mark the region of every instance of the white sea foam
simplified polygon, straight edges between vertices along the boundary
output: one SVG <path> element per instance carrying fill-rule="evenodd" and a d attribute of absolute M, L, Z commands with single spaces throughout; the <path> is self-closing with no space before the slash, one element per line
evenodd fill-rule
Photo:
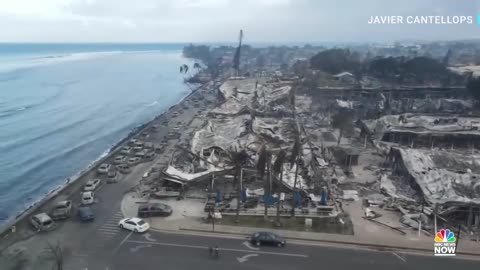
<path fill-rule="evenodd" d="M 66 54 L 49 55 L 33 56 L 23 56 L 4 58 L 0 58 L 0 73 L 4 73 L 11 72 L 16 70 L 29 68 L 46 65 L 57 64 L 66 62 L 77 61 L 81 61 L 88 60 L 120 54 L 127 53 L 138 53 L 143 51 L 105 51 L 103 52 L 86 52 Z"/>
<path fill-rule="evenodd" d="M 159 103 L 158 102 L 156 99 L 155 101 L 154 101 L 151 103 L 145 106 L 149 107 L 154 106 Z"/>

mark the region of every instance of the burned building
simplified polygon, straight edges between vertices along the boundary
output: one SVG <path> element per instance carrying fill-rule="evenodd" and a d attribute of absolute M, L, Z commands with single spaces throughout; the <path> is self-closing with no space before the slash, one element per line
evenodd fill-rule
<path fill-rule="evenodd" d="M 364 135 L 370 136 L 375 140 L 395 143 L 413 148 L 417 148 L 421 147 L 426 148 L 459 149 L 480 149 L 480 118 L 476 117 L 427 115 L 409 114 L 403 114 L 401 115 L 388 115 L 375 120 L 362 120 L 360 124 Z"/>
<path fill-rule="evenodd" d="M 422 212 L 430 212 L 441 216 L 446 223 L 460 223 L 468 227 L 480 225 L 480 164 L 478 160 L 479 156 L 466 154 L 462 152 L 412 149 L 397 147 L 392 147 L 386 161 L 392 172 L 392 176 L 382 176 L 381 187 L 385 193 L 394 198 L 413 203 L 422 204 Z"/>

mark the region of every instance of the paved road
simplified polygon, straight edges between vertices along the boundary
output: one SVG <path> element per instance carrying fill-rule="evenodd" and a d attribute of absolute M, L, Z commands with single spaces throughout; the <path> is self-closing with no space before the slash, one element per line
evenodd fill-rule
<path fill-rule="evenodd" d="M 205 270 L 218 269 L 260 269 L 264 270 L 319 269 L 327 267 L 331 269 L 356 269 L 380 270 L 390 269 L 479 269 L 480 261 L 472 261 L 459 258 L 442 258 L 431 256 L 425 256 L 361 249 L 333 247 L 316 245 L 300 242 L 289 242 L 285 248 L 267 247 L 257 248 L 247 244 L 245 239 L 225 238 L 201 235 L 187 235 L 151 231 L 146 234 L 137 234 L 122 232 L 123 238 L 118 238 L 115 244 L 101 254 L 92 258 L 88 270 L 122 270 L 141 269 L 145 270 L 170 269 L 178 270 L 187 269 Z M 208 253 L 208 247 L 217 244 L 220 248 L 220 255 L 218 259 L 211 258 Z"/>

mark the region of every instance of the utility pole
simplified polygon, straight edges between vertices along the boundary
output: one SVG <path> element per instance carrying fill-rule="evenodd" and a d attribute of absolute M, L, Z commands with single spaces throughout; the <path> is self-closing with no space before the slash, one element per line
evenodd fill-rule
<path fill-rule="evenodd" d="M 421 234 L 421 229 L 422 225 L 421 224 L 422 222 L 420 217 L 419 221 L 418 234 L 418 238 L 420 238 Z"/>

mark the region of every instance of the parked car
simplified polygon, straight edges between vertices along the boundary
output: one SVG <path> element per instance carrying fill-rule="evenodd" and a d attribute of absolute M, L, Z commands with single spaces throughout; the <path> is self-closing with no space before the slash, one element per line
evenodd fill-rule
<path fill-rule="evenodd" d="M 268 232 L 258 232 L 253 234 L 250 238 L 250 242 L 258 246 L 263 245 L 268 245 L 280 247 L 284 247 L 286 244 L 286 240 L 285 240 L 280 236 L 274 233 Z"/>
<path fill-rule="evenodd" d="M 143 204 L 139 206 L 138 211 L 138 216 L 141 217 L 166 216 L 167 216 L 171 215 L 173 211 L 171 207 L 168 205 L 161 203 L 151 203 L 149 204 Z"/>
<path fill-rule="evenodd" d="M 154 148 L 154 144 L 151 142 L 145 142 L 144 147 L 146 149 L 153 149 Z"/>
<path fill-rule="evenodd" d="M 117 172 L 113 170 L 111 170 L 107 175 L 107 183 L 109 184 L 118 182 L 117 181 Z"/>
<path fill-rule="evenodd" d="M 133 217 L 135 218 L 128 218 L 122 219 L 119 223 L 119 227 L 123 229 L 125 229 L 136 232 L 146 232 L 150 227 L 148 223 L 143 220 L 139 218 Z"/>
<path fill-rule="evenodd" d="M 144 143 L 145 142 L 138 140 L 137 140 L 134 144 L 135 147 L 142 147 L 143 149 Z"/>
<path fill-rule="evenodd" d="M 127 162 L 128 165 L 133 166 L 139 164 L 141 162 L 141 158 L 137 157 L 131 157 Z"/>
<path fill-rule="evenodd" d="M 101 181 L 100 179 L 91 179 L 93 180 L 88 180 L 86 184 L 85 183 L 84 191 L 92 191 L 96 189 L 100 185 Z"/>
<path fill-rule="evenodd" d="M 52 210 L 51 214 L 51 218 L 54 220 L 66 219 L 70 217 L 71 216 L 72 208 L 72 201 L 68 200 L 63 201 L 57 202 Z"/>
<path fill-rule="evenodd" d="M 135 153 L 139 152 L 143 150 L 143 146 L 136 146 L 134 147 L 133 148 L 133 152 Z"/>
<path fill-rule="evenodd" d="M 83 207 L 78 208 L 78 216 L 80 220 L 80 221 L 84 222 L 93 221 L 95 218 L 94 214 L 91 208 L 87 206 L 83 206 Z"/>
<path fill-rule="evenodd" d="M 148 161 L 149 161 L 153 160 L 156 156 L 155 152 L 148 152 L 144 155 L 144 159 Z"/>
<path fill-rule="evenodd" d="M 88 192 L 83 192 L 81 198 L 81 204 L 84 205 L 89 205 L 94 203 L 94 192 L 92 191 L 86 191 Z"/>
<path fill-rule="evenodd" d="M 121 149 L 120 153 L 124 155 L 127 155 L 131 153 L 132 149 L 130 146 L 126 146 Z"/>
<path fill-rule="evenodd" d="M 55 228 L 55 223 L 52 218 L 45 213 L 40 213 L 33 216 L 30 221 L 31 225 L 38 231 L 49 231 Z"/>
<path fill-rule="evenodd" d="M 131 139 L 128 144 L 134 146 L 132 145 L 136 145 L 134 144 L 139 140 L 135 139 Z"/>
<path fill-rule="evenodd" d="M 121 165 L 116 165 L 116 169 L 121 173 L 123 174 L 127 174 L 131 172 L 131 169 L 129 165 L 123 164 L 119 164 Z"/>
<path fill-rule="evenodd" d="M 126 162 L 127 161 L 127 157 L 124 155 L 119 155 L 117 156 L 116 156 L 114 160 L 114 164 L 121 164 Z"/>
<path fill-rule="evenodd" d="M 160 154 L 163 152 L 164 148 L 162 145 L 156 145 L 154 149 L 155 153 Z"/>
<path fill-rule="evenodd" d="M 144 158 L 147 152 L 146 150 L 142 150 L 138 152 L 136 152 L 134 156 L 142 159 Z"/>
<path fill-rule="evenodd" d="M 111 165 L 109 164 L 103 163 L 105 164 L 101 164 L 98 168 L 97 172 L 100 174 L 107 174 L 111 167 Z"/>

